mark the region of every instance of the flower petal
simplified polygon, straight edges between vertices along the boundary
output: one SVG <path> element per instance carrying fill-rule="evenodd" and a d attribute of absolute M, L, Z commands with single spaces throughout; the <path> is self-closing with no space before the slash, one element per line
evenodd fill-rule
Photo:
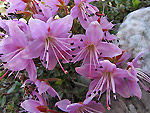
<path fill-rule="evenodd" d="M 84 106 L 82 104 L 78 103 L 74 103 L 72 104 L 71 104 L 67 106 L 67 110 L 71 111 L 75 111 L 79 109 L 77 108 Z"/>
<path fill-rule="evenodd" d="M 27 71 L 29 75 L 30 80 L 35 82 L 37 79 L 37 71 L 34 63 L 33 60 L 29 60 L 29 63 L 27 67 L 26 68 Z"/>
<path fill-rule="evenodd" d="M 29 62 L 29 60 L 27 59 L 22 58 L 22 54 L 21 53 L 23 52 L 20 52 L 12 58 L 9 62 L 8 61 L 6 65 L 5 63 L 5 68 L 7 68 L 11 70 L 16 71 L 22 70 L 26 68 Z"/>
<path fill-rule="evenodd" d="M 105 108 L 103 107 L 101 103 L 97 103 L 94 101 L 90 101 L 86 106 L 91 108 L 94 110 L 93 113 L 94 111 L 98 113 L 106 112 Z"/>
<path fill-rule="evenodd" d="M 68 33 L 70 30 L 72 26 L 73 22 L 73 20 L 72 16 L 68 15 L 63 18 L 58 19 L 51 22 L 49 26 L 50 26 L 50 36 L 59 37 L 60 38 L 64 38 L 68 37 L 69 34 Z"/>
<path fill-rule="evenodd" d="M 42 51 L 44 48 L 44 42 L 43 41 L 39 39 L 40 40 L 36 40 L 29 42 L 29 43 L 26 47 L 23 53 L 23 56 L 22 57 L 26 59 L 30 59 L 39 57 L 42 53 Z"/>
<path fill-rule="evenodd" d="M 73 18 L 73 19 L 77 18 L 79 14 L 79 10 L 78 6 L 75 5 L 71 10 L 71 15 Z"/>
<path fill-rule="evenodd" d="M 131 97 L 130 96 L 130 94 L 127 84 L 124 79 L 120 78 L 114 78 L 116 90 L 117 94 L 118 92 L 122 97 L 127 98 Z"/>
<path fill-rule="evenodd" d="M 102 55 L 100 56 L 107 57 L 113 57 L 121 54 L 122 52 L 122 50 L 118 47 L 115 45 L 111 43 L 102 42 L 98 44 L 97 47 L 98 51 L 101 53 L 102 51 Z"/>
<path fill-rule="evenodd" d="M 40 102 L 39 101 L 28 99 L 30 100 L 25 100 L 22 104 L 21 102 L 21 107 L 25 109 L 27 111 L 34 113 L 40 113 L 40 111 L 35 107 L 40 106 Z"/>
<path fill-rule="evenodd" d="M 68 112 L 68 110 L 66 109 L 68 105 L 72 104 L 70 103 L 72 102 L 67 99 L 63 99 L 65 100 L 62 100 L 56 103 L 55 106 L 59 106 L 57 107 L 63 111 Z"/>
<path fill-rule="evenodd" d="M 47 38 L 47 32 L 48 32 L 46 28 L 47 28 L 46 25 L 46 23 L 38 19 L 32 19 L 32 17 L 29 21 L 29 25 L 31 32 L 32 37 L 35 39 L 42 39 L 43 40 Z"/>
<path fill-rule="evenodd" d="M 16 22 L 10 22 L 8 26 L 9 26 L 9 32 L 10 36 L 14 42 L 18 47 L 25 47 L 26 46 L 28 42 L 26 34 L 18 27 Z"/>
<path fill-rule="evenodd" d="M 89 43 L 93 43 L 97 44 L 103 37 L 103 33 L 102 29 L 100 25 L 97 21 L 93 21 L 95 22 L 91 22 L 88 27 L 86 31 L 86 36 L 88 41 L 89 39 Z"/>

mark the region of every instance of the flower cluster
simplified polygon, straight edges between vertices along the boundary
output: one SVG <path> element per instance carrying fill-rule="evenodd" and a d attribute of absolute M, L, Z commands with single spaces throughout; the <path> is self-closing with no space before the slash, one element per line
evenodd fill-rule
<path fill-rule="evenodd" d="M 150 83 L 150 76 L 141 70 L 138 61 L 141 55 L 150 50 L 146 50 L 142 52 L 134 59 L 130 62 L 127 62 L 131 55 L 126 51 L 124 51 L 112 42 L 118 38 L 109 32 L 115 25 L 107 20 L 107 17 L 100 13 L 99 8 L 88 3 L 99 0 L 74 0 L 74 5 L 70 10 L 66 5 L 71 1 L 67 0 L 8 0 L 11 2 L 10 7 L 6 11 L 7 16 L 19 14 L 23 17 L 25 22 L 15 19 L 15 16 L 11 17 L 12 20 L 8 20 L 0 19 L 0 27 L 2 31 L 0 35 L 0 58 L 2 62 L 1 66 L 4 66 L 5 74 L 0 79 L 7 75 L 9 76 L 17 70 L 16 78 L 21 70 L 26 70 L 28 73 L 28 79 L 24 80 L 22 87 L 25 88 L 34 85 L 34 87 L 30 91 L 30 95 L 28 99 L 21 103 L 21 107 L 30 112 L 34 112 L 38 113 L 43 112 L 48 112 L 57 113 L 57 111 L 48 108 L 48 94 L 52 97 L 57 96 L 60 101 L 55 104 L 59 109 L 65 112 L 74 113 L 99 113 L 106 111 L 99 101 L 102 94 L 106 92 L 107 109 L 110 110 L 111 98 L 111 90 L 113 93 L 114 100 L 117 100 L 117 93 L 121 95 L 122 97 L 127 98 L 134 95 L 141 99 L 142 93 L 139 84 L 147 91 L 150 91 L 149 87 L 147 86 L 145 82 Z M 40 59 L 40 61 L 47 70 L 53 70 L 58 63 L 66 75 L 68 71 L 64 69 L 62 63 L 74 63 L 81 61 L 81 66 L 75 68 L 76 72 L 85 77 L 91 80 L 85 101 L 71 104 L 71 102 L 67 99 L 62 100 L 58 93 L 52 88 L 47 79 L 39 79 L 37 75 L 37 68 L 33 59 Z M 74 24 L 77 18 L 85 30 L 85 34 L 73 34 Z M 56 18 L 56 16 L 61 10 L 64 16 L 61 18 Z M 128 66 L 120 68 L 119 64 L 126 63 Z M 96 96 L 98 101 L 92 100 Z"/>

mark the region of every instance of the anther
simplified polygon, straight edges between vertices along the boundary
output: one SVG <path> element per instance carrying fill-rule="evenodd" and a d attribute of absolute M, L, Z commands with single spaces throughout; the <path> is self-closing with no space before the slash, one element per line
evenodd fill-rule
<path fill-rule="evenodd" d="M 91 95 L 92 94 L 87 95 L 90 97 Z"/>
<path fill-rule="evenodd" d="M 94 70 L 97 71 L 97 69 Z"/>
<path fill-rule="evenodd" d="M 39 12 L 42 12 L 41 8 L 40 10 L 39 8 Z"/>
<path fill-rule="evenodd" d="M 74 45 L 74 43 L 69 44 L 72 45 Z"/>
<path fill-rule="evenodd" d="M 103 68 L 101 65 L 99 68 Z"/>
<path fill-rule="evenodd" d="M 72 55 L 73 59 L 75 56 L 76 55 Z"/>
<path fill-rule="evenodd" d="M 83 40 L 84 39 L 79 40 L 82 42 Z"/>
<path fill-rule="evenodd" d="M 77 47 L 80 49 L 80 46 Z"/>
<path fill-rule="evenodd" d="M 87 9 L 90 7 L 86 6 Z"/>
<path fill-rule="evenodd" d="M 113 93 L 113 95 L 116 95 L 116 93 Z"/>
<path fill-rule="evenodd" d="M 99 94 L 102 92 L 99 90 L 98 93 Z"/>
<path fill-rule="evenodd" d="M 95 94 L 96 92 L 97 91 L 92 92 Z"/>
<path fill-rule="evenodd" d="M 1 63 L 6 64 L 8 62 L 3 62 Z"/>
<path fill-rule="evenodd" d="M 84 20 L 87 21 L 86 17 Z"/>
<path fill-rule="evenodd" d="M 102 55 L 102 52 L 99 54 Z"/>
<path fill-rule="evenodd" d="M 40 61 L 43 62 L 43 60 Z"/>
<path fill-rule="evenodd" d="M 47 49 L 46 52 L 49 52 Z"/>
<path fill-rule="evenodd" d="M 47 64 L 47 61 L 45 61 L 44 64 Z"/>
<path fill-rule="evenodd" d="M 71 38 L 72 38 L 73 34 L 72 34 L 68 37 Z"/>
<path fill-rule="evenodd" d="M 74 48 L 70 50 L 74 51 L 76 49 Z"/>

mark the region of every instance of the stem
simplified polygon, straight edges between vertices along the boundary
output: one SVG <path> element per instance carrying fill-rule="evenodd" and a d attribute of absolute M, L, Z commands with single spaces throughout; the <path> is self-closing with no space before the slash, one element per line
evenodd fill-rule
<path fill-rule="evenodd" d="M 68 10 L 66 4 L 64 7 L 66 15 L 68 15 Z"/>

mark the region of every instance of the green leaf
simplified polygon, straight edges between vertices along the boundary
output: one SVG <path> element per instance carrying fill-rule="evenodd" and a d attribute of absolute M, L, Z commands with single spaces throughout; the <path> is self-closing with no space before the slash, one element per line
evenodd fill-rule
<path fill-rule="evenodd" d="M 6 102 L 6 96 L 3 96 L 2 101 L 1 107 L 5 107 L 4 106 Z"/>
<path fill-rule="evenodd" d="M 16 86 L 16 84 L 12 84 L 14 85 L 7 91 L 7 94 L 9 94 L 15 90 Z"/>
<path fill-rule="evenodd" d="M 59 79 L 54 83 L 60 85 L 62 84 L 62 81 L 63 80 Z"/>
<path fill-rule="evenodd" d="M 138 0 L 132 0 L 133 6 L 135 8 L 137 8 L 140 3 L 140 1 Z"/>

